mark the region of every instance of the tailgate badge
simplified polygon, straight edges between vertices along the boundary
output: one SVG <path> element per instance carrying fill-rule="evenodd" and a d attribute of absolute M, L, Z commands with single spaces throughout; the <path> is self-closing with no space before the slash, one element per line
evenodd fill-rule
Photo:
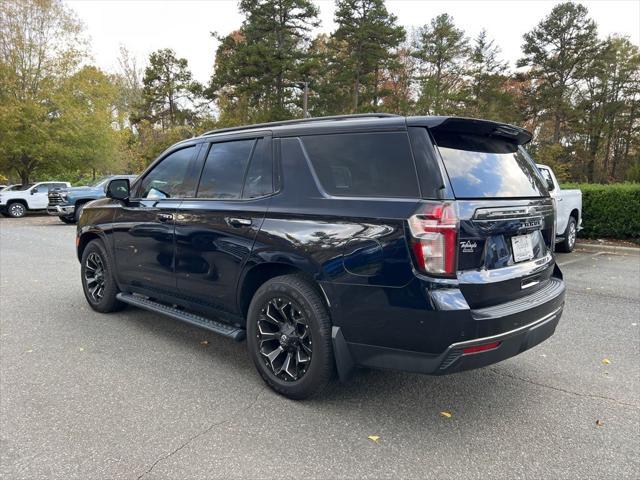
<path fill-rule="evenodd" d="M 474 241 L 468 241 L 470 240 L 466 241 L 460 242 L 460 246 L 462 250 L 463 253 L 474 253 L 476 248 L 477 248 L 477 243 Z"/>

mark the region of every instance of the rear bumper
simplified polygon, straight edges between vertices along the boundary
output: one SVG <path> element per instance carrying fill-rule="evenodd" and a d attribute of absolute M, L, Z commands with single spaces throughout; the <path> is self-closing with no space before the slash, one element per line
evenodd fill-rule
<path fill-rule="evenodd" d="M 70 205 L 67 206 L 63 205 L 55 205 L 53 206 L 49 205 L 46 210 L 49 215 L 56 216 L 69 216 L 75 214 L 75 205 Z"/>
<path fill-rule="evenodd" d="M 468 311 L 474 322 L 504 325 L 512 325 L 508 330 L 462 339 L 449 344 L 441 353 L 435 354 L 367 344 L 349 342 L 345 340 L 339 327 L 333 327 L 333 341 L 337 367 L 341 379 L 346 380 L 355 366 L 361 366 L 380 369 L 388 369 L 425 374 L 440 375 L 482 367 L 510 358 L 535 346 L 553 335 L 564 309 L 565 287 L 561 279 L 554 278 L 549 287 L 528 297 L 494 307 Z M 489 350 L 474 352 L 469 348 L 498 343 L 495 347 Z"/>

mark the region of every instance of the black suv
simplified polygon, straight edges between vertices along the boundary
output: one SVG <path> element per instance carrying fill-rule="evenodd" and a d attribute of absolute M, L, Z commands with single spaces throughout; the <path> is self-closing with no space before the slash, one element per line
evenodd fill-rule
<path fill-rule="evenodd" d="M 93 309 L 108 313 L 129 304 L 190 323 L 238 340 L 247 339 L 249 354 L 262 377 L 275 391 L 292 398 L 304 398 L 320 390 L 336 371 L 343 381 L 357 365 L 439 375 L 483 366 L 511 357 L 552 336 L 563 310 L 565 287 L 554 259 L 554 204 L 534 163 L 522 147 L 532 136 L 521 128 L 489 121 L 451 117 L 406 117 L 377 114 L 318 118 L 217 130 L 169 147 L 130 187 L 128 179 L 111 181 L 107 198 L 86 205 L 77 229 L 77 250 L 85 296 Z"/>

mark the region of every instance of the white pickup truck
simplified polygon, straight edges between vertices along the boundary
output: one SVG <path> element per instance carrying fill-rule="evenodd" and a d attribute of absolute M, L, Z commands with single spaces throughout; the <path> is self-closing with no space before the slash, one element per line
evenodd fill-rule
<path fill-rule="evenodd" d="M 41 210 L 46 209 L 49 201 L 48 196 L 49 190 L 56 188 L 69 188 L 71 185 L 67 182 L 50 181 L 46 182 L 41 182 L 30 185 L 23 189 L 13 190 L 5 190 L 0 193 L 0 213 L 3 215 L 16 218 L 22 217 L 26 214 L 28 210 Z"/>
<path fill-rule="evenodd" d="M 538 163 L 537 167 L 546 181 L 551 196 L 555 199 L 556 205 L 556 236 L 557 250 L 563 252 L 571 252 L 575 247 L 577 232 L 582 229 L 582 192 L 578 189 L 561 189 L 553 172 L 550 167 Z"/>

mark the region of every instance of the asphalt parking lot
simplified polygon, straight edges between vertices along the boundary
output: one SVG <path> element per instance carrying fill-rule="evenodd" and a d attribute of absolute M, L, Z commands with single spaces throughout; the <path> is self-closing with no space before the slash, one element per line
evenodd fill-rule
<path fill-rule="evenodd" d="M 187 325 L 131 308 L 113 315 L 96 314 L 86 305 L 79 280 L 79 266 L 74 253 L 75 228 L 48 217 L 34 216 L 23 219 L 0 219 L 0 477 L 9 479 L 64 478 L 92 479 L 291 478 L 640 478 L 640 257 L 581 252 L 559 256 L 568 286 L 566 310 L 554 337 L 522 355 L 488 368 L 442 377 L 431 377 L 383 371 L 360 371 L 350 384 L 334 384 L 323 396 L 303 403 L 281 398 L 262 384 L 242 345 Z"/>

